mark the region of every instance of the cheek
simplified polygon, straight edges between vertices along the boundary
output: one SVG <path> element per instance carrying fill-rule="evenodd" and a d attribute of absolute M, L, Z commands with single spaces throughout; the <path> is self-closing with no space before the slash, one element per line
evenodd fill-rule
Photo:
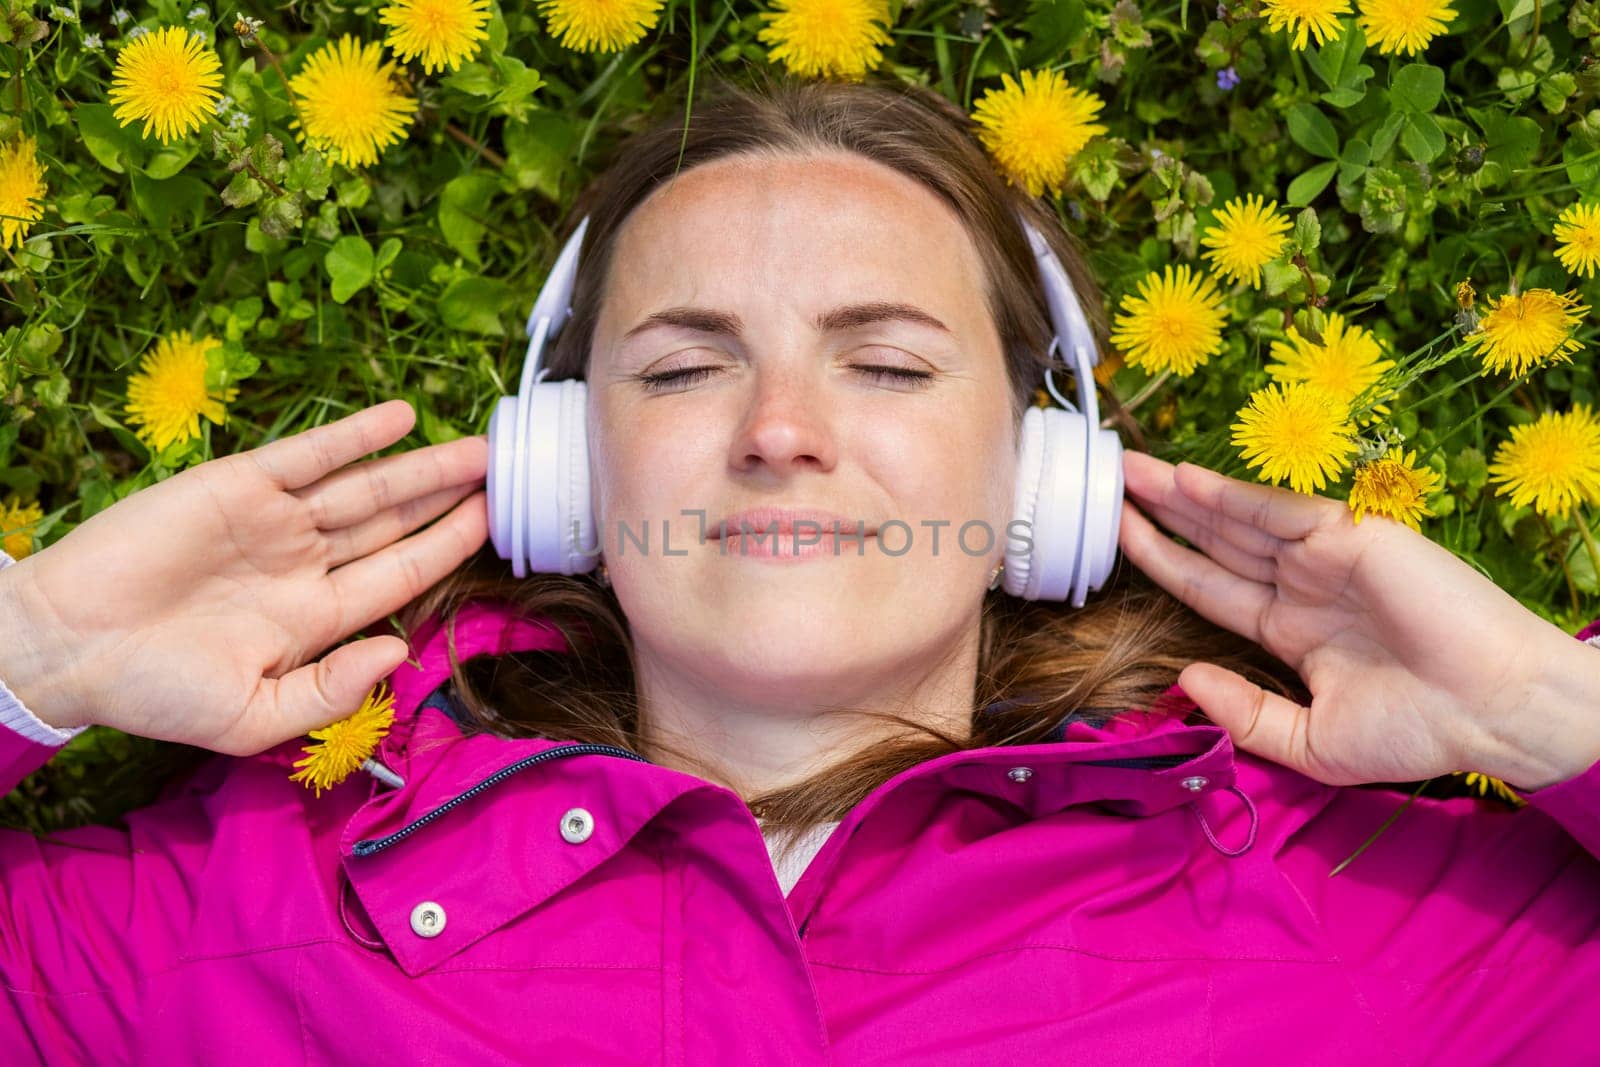
<path fill-rule="evenodd" d="M 594 511 L 610 535 L 618 522 L 648 523 L 654 536 L 663 520 L 675 525 L 695 520 L 679 516 L 680 509 L 709 508 L 716 502 L 707 498 L 709 445 L 705 435 L 686 434 L 682 425 L 666 426 L 652 424 L 649 420 L 608 414 L 608 427 L 628 427 L 622 431 L 591 431 L 589 446 Z"/>
<path fill-rule="evenodd" d="M 874 441 L 863 445 L 875 459 L 873 478 L 890 492 L 896 517 L 911 526 L 924 544 L 932 531 L 922 521 L 944 521 L 939 538 L 941 555 L 965 522 L 985 522 L 999 542 L 1011 512 L 1016 465 L 1008 428 L 1004 434 L 988 435 L 976 426 L 957 431 L 947 424 Z M 986 538 L 981 527 L 969 529 L 966 543 L 977 553 Z"/>

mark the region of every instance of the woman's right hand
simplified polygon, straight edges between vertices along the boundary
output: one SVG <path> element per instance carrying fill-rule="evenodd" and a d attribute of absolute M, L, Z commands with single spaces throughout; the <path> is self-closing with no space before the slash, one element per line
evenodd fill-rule
<path fill-rule="evenodd" d="M 487 439 L 480 435 L 351 465 L 407 435 L 416 417 L 409 403 L 395 399 L 256 449 L 206 462 L 134 493 L 79 525 L 58 542 L 0 572 L 0 604 L 14 613 L 0 623 L 0 677 L 41 720 L 62 728 L 92 723 L 234 755 L 253 754 L 344 717 L 409 654 L 404 640 L 390 634 L 352 642 L 316 659 L 331 645 L 398 610 L 473 555 L 487 538 L 486 496 Z M 447 516 L 417 534 L 405 535 L 447 511 Z"/>

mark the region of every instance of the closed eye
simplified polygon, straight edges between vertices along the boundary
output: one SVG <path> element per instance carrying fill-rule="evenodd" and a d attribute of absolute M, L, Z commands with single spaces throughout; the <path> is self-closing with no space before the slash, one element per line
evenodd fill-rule
<path fill-rule="evenodd" d="M 665 392 L 668 385 L 686 386 L 700 380 L 723 368 L 706 366 L 706 367 L 684 368 L 660 373 L 635 375 L 648 392 Z M 872 381 L 901 383 L 911 388 L 922 388 L 933 378 L 932 372 L 899 367 L 877 366 L 856 366 L 856 370 L 864 372 Z"/>

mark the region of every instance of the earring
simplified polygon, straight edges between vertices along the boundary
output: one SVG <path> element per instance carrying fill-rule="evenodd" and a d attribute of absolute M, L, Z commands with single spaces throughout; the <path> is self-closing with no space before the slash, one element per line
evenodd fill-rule
<path fill-rule="evenodd" d="M 988 589 L 992 591 L 996 589 L 1000 586 L 1004 569 L 1004 559 L 991 574 L 991 579 L 988 585 Z"/>
<path fill-rule="evenodd" d="M 598 564 L 595 573 L 595 581 L 603 588 L 609 588 L 611 584 L 606 566 L 603 558 Z"/>

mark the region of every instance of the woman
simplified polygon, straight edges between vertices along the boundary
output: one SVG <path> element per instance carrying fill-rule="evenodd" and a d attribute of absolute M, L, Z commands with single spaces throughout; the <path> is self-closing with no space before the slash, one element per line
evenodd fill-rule
<path fill-rule="evenodd" d="M 1013 598 L 996 588 L 1003 543 L 982 556 L 931 545 L 773 560 L 694 537 L 696 521 L 775 503 L 888 522 L 975 518 L 1005 528 L 1021 412 L 1030 404 L 1051 333 L 1017 212 L 1046 231 L 1082 293 L 1093 289 L 1051 215 L 994 175 L 957 110 L 922 91 L 815 84 L 736 93 L 637 138 L 573 213 L 590 219 L 572 311 L 548 362 L 552 378 L 584 377 L 602 581 L 551 574 L 514 580 L 489 552 L 481 436 L 358 463 L 408 433 L 414 414 L 398 400 L 185 472 L 131 496 L 0 574 L 0 673 L 14 698 L 0 742 L 7 789 L 88 722 L 228 753 L 119 827 L 0 837 L 2 1040 L 19 1061 L 700 1063 L 1231 1062 L 1287 1057 L 1303 1062 L 1528 1062 L 1590 1046 L 1583 1016 L 1600 974 L 1600 651 L 1548 625 L 1427 538 L 1380 518 L 1353 525 L 1343 504 L 1127 454 L 1127 490 L 1144 511 L 1203 550 L 1180 548 L 1126 503 L 1119 543 L 1155 587 L 1127 568 L 1083 610 Z M 383 678 L 394 686 L 397 716 L 375 757 L 401 784 L 359 775 L 320 795 L 288 780 L 304 732 L 346 715 Z M 1490 773 L 1531 794 L 1515 813 L 1470 798 L 1420 799 L 1336 880 L 1326 875 L 1396 807 L 1398 793 L 1347 787 L 1456 771 Z M 827 322 L 822 312 L 860 301 L 906 303 L 924 314 Z M 639 550 L 620 531 L 667 523 L 673 549 Z M 402 608 L 401 629 L 319 652 Z"/>

